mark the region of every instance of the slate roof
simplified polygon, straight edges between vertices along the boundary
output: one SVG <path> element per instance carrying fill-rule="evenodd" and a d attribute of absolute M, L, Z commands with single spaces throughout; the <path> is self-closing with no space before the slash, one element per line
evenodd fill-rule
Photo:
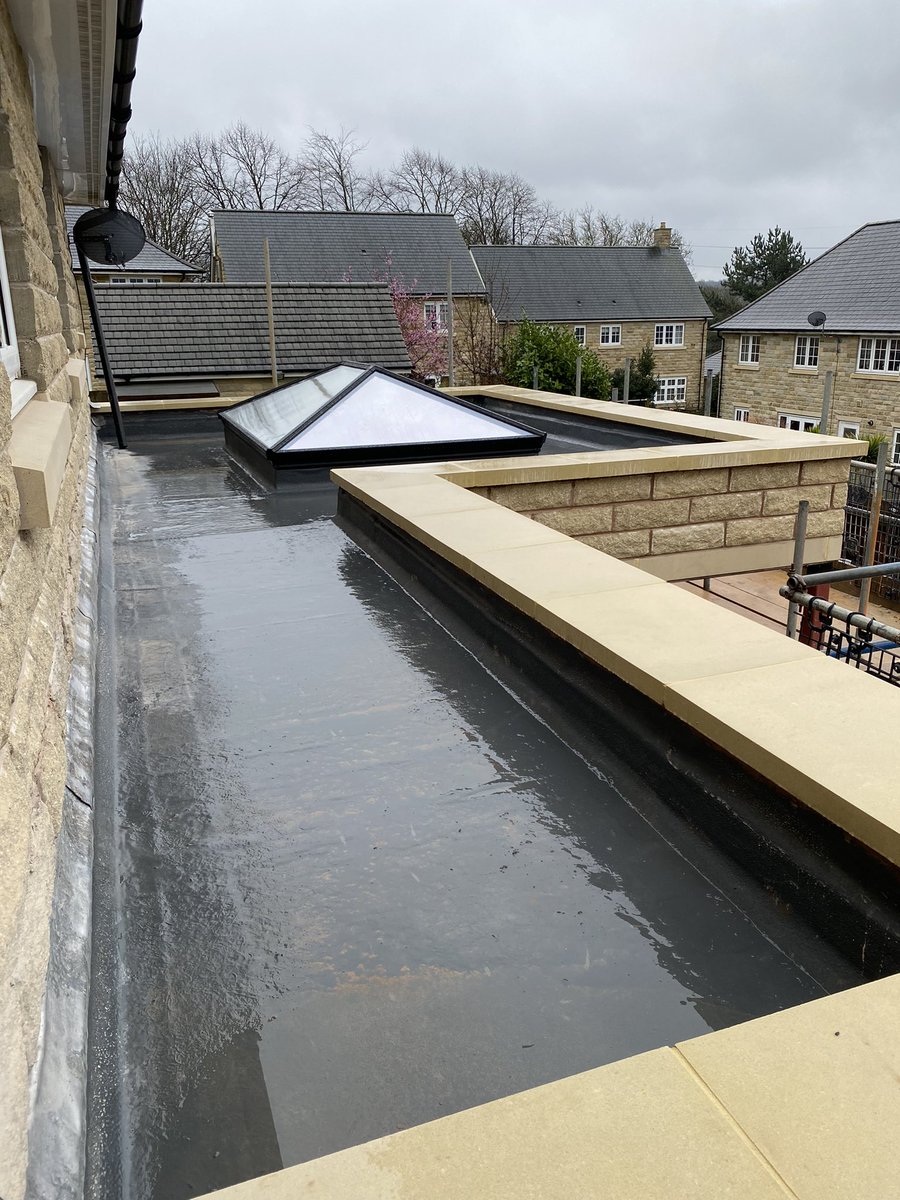
<path fill-rule="evenodd" d="M 900 328 L 900 220 L 865 225 L 759 299 L 715 327 L 724 331 L 768 331 L 809 332 L 808 315 L 817 309 L 826 313 L 826 333 L 896 333 Z"/>
<path fill-rule="evenodd" d="M 165 284 L 149 287 L 98 286 L 95 290 L 114 374 L 118 380 L 266 374 L 270 369 L 265 285 Z M 386 284 L 273 285 L 273 303 L 278 371 L 290 374 L 316 371 L 343 359 L 369 363 L 408 373 L 411 364 Z"/>
<path fill-rule="evenodd" d="M 201 275 L 203 270 L 178 258 L 148 239 L 140 253 L 123 268 L 105 267 L 101 264 L 91 264 L 101 273 L 121 270 L 125 275 L 175 273 Z M 65 212 L 70 253 L 74 272 L 80 272 L 73 236 L 74 225 L 81 215 L 90 210 L 89 206 L 66 205 Z"/>
<path fill-rule="evenodd" d="M 535 321 L 624 320 L 675 318 L 684 319 L 709 317 L 710 312 L 680 252 L 654 248 L 537 246 L 473 246 L 471 252 L 493 297 L 494 308 L 500 321 L 518 321 L 524 314 Z"/>
<path fill-rule="evenodd" d="M 441 295 L 446 293 L 447 260 L 452 259 L 454 294 L 483 294 L 484 287 L 453 216 L 448 215 L 311 212 L 275 212 L 220 210 L 211 215 L 226 282 L 251 282 L 263 279 L 263 238 L 268 238 L 273 282 L 305 282 L 367 280 L 384 276 L 390 259 L 391 271 L 414 295 Z"/>

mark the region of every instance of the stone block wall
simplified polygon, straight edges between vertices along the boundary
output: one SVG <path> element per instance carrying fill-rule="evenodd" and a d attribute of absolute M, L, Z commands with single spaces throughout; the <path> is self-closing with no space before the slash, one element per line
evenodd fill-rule
<path fill-rule="evenodd" d="M 784 542 L 793 538 L 794 522 L 801 498 L 810 500 L 809 538 L 839 536 L 843 528 L 849 458 L 655 472 L 627 475 L 493 486 L 473 491 L 620 559 L 635 560 L 688 552 Z"/>
<path fill-rule="evenodd" d="M 69 404 L 73 434 L 61 493 L 50 528 L 20 531 L 18 493 L 9 452 L 11 433 L 11 386 L 5 371 L 0 367 L 0 761 L 0 1114 L 0 1197 L 19 1200 L 24 1190 L 30 1080 L 36 1059 L 49 943 L 49 918 L 56 863 L 56 847 L 66 779 L 65 718 L 72 646 L 72 618 L 80 561 L 80 536 L 88 441 L 87 393 L 83 381 L 83 340 L 75 284 L 69 264 L 61 197 L 52 168 L 37 144 L 27 67 L 16 40 L 5 1 L 0 0 L 0 213 L 23 376 L 35 382 L 39 393 L 29 404 Z"/>
<path fill-rule="evenodd" d="M 841 420 L 860 422 L 860 436 L 879 432 L 890 437 L 900 426 L 900 377 L 856 372 L 859 338 L 847 335 L 827 335 L 821 338 L 818 368 L 811 370 L 794 368 L 796 333 L 761 333 L 759 364 L 739 364 L 740 334 L 724 334 L 720 416 L 731 419 L 735 406 L 750 409 L 750 421 L 776 426 L 779 412 L 820 418 L 826 372 L 831 369 L 835 374 L 829 428 L 820 432 L 836 435 Z"/>

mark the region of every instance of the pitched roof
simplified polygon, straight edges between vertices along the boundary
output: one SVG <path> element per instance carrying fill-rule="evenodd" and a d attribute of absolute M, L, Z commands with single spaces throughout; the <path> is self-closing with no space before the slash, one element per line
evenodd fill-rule
<path fill-rule="evenodd" d="M 202 269 L 178 258 L 148 239 L 140 253 L 123 268 L 115 267 L 105 267 L 101 264 L 92 264 L 98 272 L 122 270 L 123 274 L 202 274 Z M 78 259 L 73 237 L 74 226 L 79 217 L 90 210 L 89 206 L 66 205 L 65 212 L 70 253 L 74 272 L 79 272 Z"/>
<path fill-rule="evenodd" d="M 383 278 L 389 269 L 414 295 L 445 294 L 448 258 L 452 261 L 454 294 L 483 294 L 483 285 L 454 218 L 450 215 L 218 210 L 211 215 L 226 282 L 253 282 L 263 279 L 263 238 L 268 238 L 273 282 L 321 282 Z"/>
<path fill-rule="evenodd" d="M 655 248 L 539 246 L 474 246 L 471 251 L 493 298 L 494 308 L 500 321 L 517 321 L 523 314 L 536 321 L 621 320 L 707 317 L 711 314 L 680 252 Z"/>
<path fill-rule="evenodd" d="M 143 287 L 99 286 L 95 290 L 113 370 L 117 380 L 265 374 L 270 370 L 267 311 L 264 284 L 230 285 L 201 283 L 190 286 L 174 284 Z M 359 283 L 314 285 L 282 284 L 272 286 L 278 369 L 289 374 L 316 371 L 344 358 L 409 372 L 410 361 L 386 284 Z"/>
<path fill-rule="evenodd" d="M 834 333 L 895 332 L 900 329 L 900 220 L 865 225 L 759 299 L 715 327 L 727 331 L 809 331 L 808 315 L 818 309 L 826 314 L 825 331 Z"/>

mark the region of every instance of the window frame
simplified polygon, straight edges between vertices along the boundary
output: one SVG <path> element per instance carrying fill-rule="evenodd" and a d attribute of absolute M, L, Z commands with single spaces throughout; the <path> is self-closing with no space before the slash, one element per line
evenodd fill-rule
<path fill-rule="evenodd" d="M 662 322 L 655 323 L 654 338 L 654 348 L 663 349 L 669 349 L 684 348 L 684 331 L 685 327 L 683 322 Z M 666 330 L 672 330 L 672 341 L 666 340 Z"/>
<path fill-rule="evenodd" d="M 799 422 L 800 428 L 792 431 L 810 432 L 819 424 L 820 418 L 796 413 L 784 412 L 777 413 L 777 427 L 790 430 L 792 428 L 789 422 L 794 421 Z"/>
<path fill-rule="evenodd" d="M 838 422 L 837 433 L 837 437 L 851 437 L 855 439 L 860 439 L 861 422 L 858 420 L 842 420 Z M 848 429 L 852 431 L 848 433 Z"/>
<path fill-rule="evenodd" d="M 423 327 L 437 332 L 446 333 L 448 328 L 449 305 L 447 301 L 424 301 L 423 306 Z M 435 309 L 435 317 L 429 318 L 428 309 Z"/>
<path fill-rule="evenodd" d="M 673 377 L 656 377 L 657 389 L 653 397 L 654 403 L 664 405 L 686 403 L 687 376 L 675 376 Z M 659 393 L 667 393 L 674 390 L 674 396 Z"/>
<path fill-rule="evenodd" d="M 740 334 L 738 364 L 746 366 L 758 366 L 761 358 L 761 334 Z M 748 352 L 745 357 L 745 348 Z"/>
<path fill-rule="evenodd" d="M 0 227 L 0 362 L 4 366 L 11 381 L 19 378 L 21 370 L 21 363 L 17 339 L 11 293 L 5 257 L 2 229 Z"/>
<path fill-rule="evenodd" d="M 600 326 L 600 346 L 621 346 L 621 324 L 605 324 Z"/>
<path fill-rule="evenodd" d="M 586 344 L 586 326 L 583 324 L 577 324 L 573 326 L 573 333 L 576 341 L 580 347 L 584 347 Z M 579 339 L 579 330 L 581 334 Z"/>
<path fill-rule="evenodd" d="M 750 411 L 749 407 L 734 406 L 733 411 L 733 420 L 740 422 L 749 422 L 750 416 Z"/>
<path fill-rule="evenodd" d="M 138 276 L 132 275 L 112 274 L 109 280 L 110 284 L 127 285 L 155 285 L 162 284 L 163 281 L 161 276 Z"/>
<path fill-rule="evenodd" d="M 892 452 L 891 465 L 896 466 L 900 466 L 900 428 L 894 428 L 892 431 L 892 438 L 891 442 L 892 448 Z"/>
<path fill-rule="evenodd" d="M 795 337 L 794 369 L 818 371 L 820 352 L 820 339 L 818 335 L 805 334 Z M 802 358 L 801 362 L 801 343 L 803 343 Z M 810 361 L 814 357 L 814 361 Z"/>
<path fill-rule="evenodd" d="M 856 373 L 900 377 L 900 337 L 885 335 L 859 336 L 856 369 Z M 881 360 L 883 365 L 879 367 L 871 365 L 878 357 L 881 350 Z M 863 365 L 864 351 L 867 365 Z M 893 361 L 895 365 L 893 369 L 889 364 Z M 879 349 L 878 343 L 884 343 Z"/>

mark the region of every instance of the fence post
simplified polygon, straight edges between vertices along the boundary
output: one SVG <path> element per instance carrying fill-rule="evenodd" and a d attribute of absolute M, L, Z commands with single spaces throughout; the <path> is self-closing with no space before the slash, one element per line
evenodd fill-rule
<path fill-rule="evenodd" d="M 806 534 L 809 506 L 809 500 L 800 500 L 795 525 L 794 552 L 793 556 L 792 575 L 801 575 L 803 571 Z M 796 639 L 799 608 L 793 601 L 789 601 L 788 613 L 786 624 L 786 634 L 789 638 Z"/>
<path fill-rule="evenodd" d="M 874 566 L 876 553 L 885 481 L 889 443 L 884 441 L 879 447 L 875 474 L 874 487 L 870 511 L 866 550 L 862 567 Z M 859 610 L 863 615 L 867 612 L 872 578 L 864 578 L 860 583 Z"/>
<path fill-rule="evenodd" d="M 575 385 L 575 397 L 581 397 L 582 375 L 582 355 L 578 354 L 576 358 Z"/>
<path fill-rule="evenodd" d="M 628 404 L 630 397 L 630 377 L 632 362 L 631 357 L 626 357 L 624 365 L 623 396 L 623 403 Z"/>
<path fill-rule="evenodd" d="M 707 369 L 706 374 L 704 400 L 704 416 L 711 417 L 712 401 L 712 391 L 713 373 L 712 369 Z"/>
<path fill-rule="evenodd" d="M 532 381 L 532 386 L 533 390 L 538 390 L 538 365 L 536 362 L 533 366 Z"/>

